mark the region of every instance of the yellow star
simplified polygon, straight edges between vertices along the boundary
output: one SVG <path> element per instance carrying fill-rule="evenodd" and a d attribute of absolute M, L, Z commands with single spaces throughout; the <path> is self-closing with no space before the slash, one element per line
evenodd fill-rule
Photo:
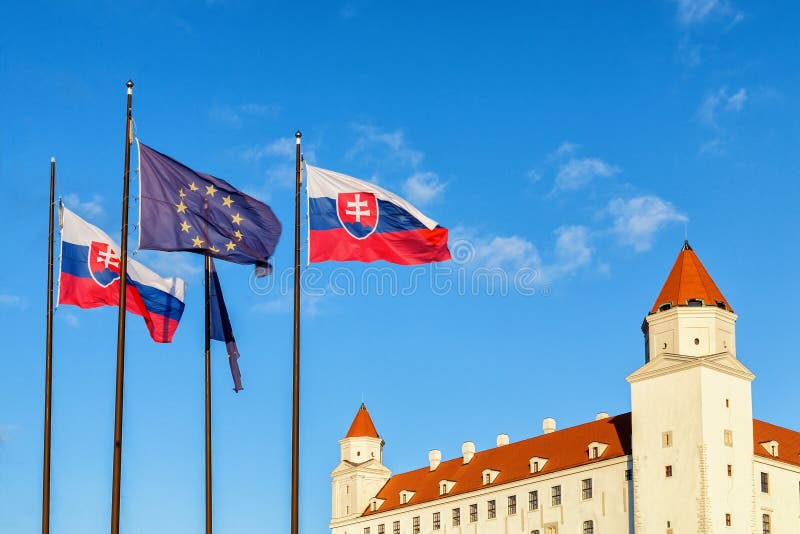
<path fill-rule="evenodd" d="M 179 195 L 182 200 L 186 195 L 186 194 L 182 188 L 179 191 Z"/>
<path fill-rule="evenodd" d="M 181 224 L 181 230 L 184 232 L 188 233 L 191 226 L 185 221 L 184 220 Z"/>
<path fill-rule="evenodd" d="M 199 189 L 195 184 L 195 182 L 193 182 L 189 184 L 188 185 L 191 191 L 196 191 Z"/>
<path fill-rule="evenodd" d="M 217 190 L 213 185 L 206 186 L 206 194 L 212 196 L 212 198 L 217 191 Z"/>
<path fill-rule="evenodd" d="M 199 248 L 204 242 L 203 240 L 198 237 L 200 236 L 196 236 L 193 240 L 193 243 L 194 247 Z"/>
<path fill-rule="evenodd" d="M 237 238 L 237 240 L 241 241 L 243 237 L 243 234 L 237 229 L 234 233 L 234 234 Z"/>
<path fill-rule="evenodd" d="M 223 206 L 227 207 L 231 207 L 232 203 L 234 202 L 230 196 L 230 195 L 227 196 L 222 198 L 223 202 Z"/>
<path fill-rule="evenodd" d="M 219 249 L 215 248 L 217 247 L 212 246 L 211 245 L 210 250 L 215 253 L 219 253 Z"/>
<path fill-rule="evenodd" d="M 243 219 L 238 212 L 232 218 L 232 222 L 238 225 L 240 224 L 240 223 Z"/>
<path fill-rule="evenodd" d="M 231 241 L 225 245 L 227 251 L 231 251 L 235 249 L 236 245 Z"/>
<path fill-rule="evenodd" d="M 181 200 L 179 204 L 176 205 L 176 206 L 178 213 L 185 213 L 185 211 L 187 207 Z"/>

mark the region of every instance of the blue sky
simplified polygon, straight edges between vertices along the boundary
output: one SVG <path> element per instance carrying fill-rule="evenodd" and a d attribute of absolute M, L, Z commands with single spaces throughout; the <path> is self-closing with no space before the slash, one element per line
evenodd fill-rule
<path fill-rule="evenodd" d="M 224 178 L 270 204 L 287 229 L 275 253 L 275 286 L 254 287 L 248 267 L 217 264 L 239 343 L 245 392 L 234 395 L 221 343 L 214 347 L 215 528 L 220 533 L 288 530 L 289 523 L 291 330 L 290 295 L 280 290 L 281 273 L 292 263 L 293 132 L 302 128 L 306 158 L 317 165 L 374 181 L 413 200 L 424 212 L 449 228 L 462 258 L 433 273 L 398 267 L 388 269 L 408 291 L 379 294 L 363 265 L 317 264 L 304 299 L 301 490 L 301 532 L 325 532 L 330 513 L 329 474 L 338 461 L 338 444 L 363 398 L 386 442 L 384 461 L 395 473 L 423 466 L 432 447 L 453 458 L 467 439 L 487 449 L 501 431 L 518 440 L 540 433 L 542 417 L 555 417 L 560 428 L 591 420 L 597 411 L 628 412 L 630 391 L 624 377 L 643 363 L 641 324 L 687 235 L 738 315 L 738 356 L 758 376 L 753 385 L 755 417 L 797 429 L 796 357 L 794 305 L 800 296 L 796 273 L 800 118 L 796 4 L 731 0 L 655 0 L 611 6 L 593 2 L 509 2 L 499 6 L 405 2 L 390 7 L 376 2 L 273 3 L 180 1 L 19 3 L 6 7 L 0 43 L 0 170 L 6 207 L 0 213 L 0 236 L 7 245 L 0 268 L 0 322 L 5 345 L 0 362 L 0 532 L 27 533 L 39 529 L 45 311 L 46 216 L 49 157 L 58 158 L 58 191 L 75 211 L 113 235 L 119 230 L 126 79 L 135 80 L 134 117 L 142 141 L 196 168 Z M 140 317 L 128 318 L 122 520 L 124 532 L 197 533 L 203 525 L 203 403 L 201 257 L 140 252 L 136 257 L 164 275 L 182 275 L 189 284 L 186 313 L 171 346 L 151 343 Z M 52 533 L 100 533 L 108 529 L 111 476 L 116 326 L 115 309 L 82 310 L 64 306 L 55 317 Z M 504 294 L 470 285 L 488 267 L 525 280 Z"/>

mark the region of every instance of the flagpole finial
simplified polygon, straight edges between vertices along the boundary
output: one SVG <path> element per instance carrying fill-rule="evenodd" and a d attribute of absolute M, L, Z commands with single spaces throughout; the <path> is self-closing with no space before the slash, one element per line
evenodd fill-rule
<path fill-rule="evenodd" d="M 299 145 L 302 134 L 300 130 L 299 130 L 295 132 L 296 141 Z"/>
<path fill-rule="evenodd" d="M 126 86 L 128 90 L 128 93 L 131 94 L 134 86 L 134 82 L 133 81 L 129 79 L 126 83 Z"/>
<path fill-rule="evenodd" d="M 53 156 L 52 155 L 50 159 L 51 163 L 55 163 L 56 161 L 55 157 Z"/>

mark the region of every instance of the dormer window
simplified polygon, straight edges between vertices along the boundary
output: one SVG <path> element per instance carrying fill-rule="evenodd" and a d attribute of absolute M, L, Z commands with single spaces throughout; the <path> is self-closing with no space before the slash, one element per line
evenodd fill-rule
<path fill-rule="evenodd" d="M 716 306 L 721 309 L 726 310 L 727 310 L 727 305 L 722 301 L 716 301 Z"/>
<path fill-rule="evenodd" d="M 607 448 L 608 444 L 597 442 L 591 442 L 588 446 L 588 456 L 590 460 L 598 459 L 603 455 Z"/>
<path fill-rule="evenodd" d="M 665 303 L 659 306 L 658 310 L 661 311 L 666 311 L 672 308 L 672 304 L 670 301 L 669 303 Z"/>
<path fill-rule="evenodd" d="M 493 483 L 498 475 L 499 475 L 499 471 L 494 470 L 490 469 L 486 469 L 482 471 L 482 476 L 483 484 L 485 485 Z"/>
<path fill-rule="evenodd" d="M 440 491 L 440 495 L 444 495 L 450 492 L 453 488 L 456 483 L 455 481 L 444 479 L 446 480 L 440 480 L 439 485 Z"/>
<path fill-rule="evenodd" d="M 779 444 L 776 440 L 769 441 L 760 443 L 763 448 L 767 451 L 770 456 L 777 458 L 779 455 Z"/>
<path fill-rule="evenodd" d="M 380 507 L 385 501 L 384 499 L 380 499 L 376 497 L 373 497 L 370 501 L 370 511 L 377 511 Z"/>
<path fill-rule="evenodd" d="M 415 493 L 414 491 L 406 490 L 401 490 L 400 493 L 400 504 L 407 504 L 413 497 Z"/>
<path fill-rule="evenodd" d="M 531 474 L 535 474 L 541 471 L 548 460 L 547 458 L 535 457 L 529 458 L 529 466 Z"/>
<path fill-rule="evenodd" d="M 690 307 L 701 307 L 704 305 L 704 301 L 702 299 L 695 298 L 691 299 L 687 299 L 687 305 Z"/>

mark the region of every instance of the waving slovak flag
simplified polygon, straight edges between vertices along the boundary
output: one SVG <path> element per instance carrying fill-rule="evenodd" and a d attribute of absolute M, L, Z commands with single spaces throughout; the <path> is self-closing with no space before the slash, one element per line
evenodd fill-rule
<path fill-rule="evenodd" d="M 422 213 L 408 201 L 374 184 L 332 171 L 306 165 L 309 221 L 309 262 L 338 261 L 356 261 L 369 262 L 381 260 L 397 264 L 410 265 L 437 262 L 452 259 L 447 245 L 448 230 Z"/>
<path fill-rule="evenodd" d="M 118 245 L 100 229 L 88 223 L 66 208 L 63 208 L 61 267 L 59 282 L 58 304 L 68 304 L 87 309 L 106 305 L 119 306 L 120 257 Z M 129 258 L 127 266 L 127 284 L 126 311 L 142 316 L 154 342 L 170 342 L 178 325 L 184 309 L 185 282 L 178 278 L 163 278 L 140 263 Z"/>

